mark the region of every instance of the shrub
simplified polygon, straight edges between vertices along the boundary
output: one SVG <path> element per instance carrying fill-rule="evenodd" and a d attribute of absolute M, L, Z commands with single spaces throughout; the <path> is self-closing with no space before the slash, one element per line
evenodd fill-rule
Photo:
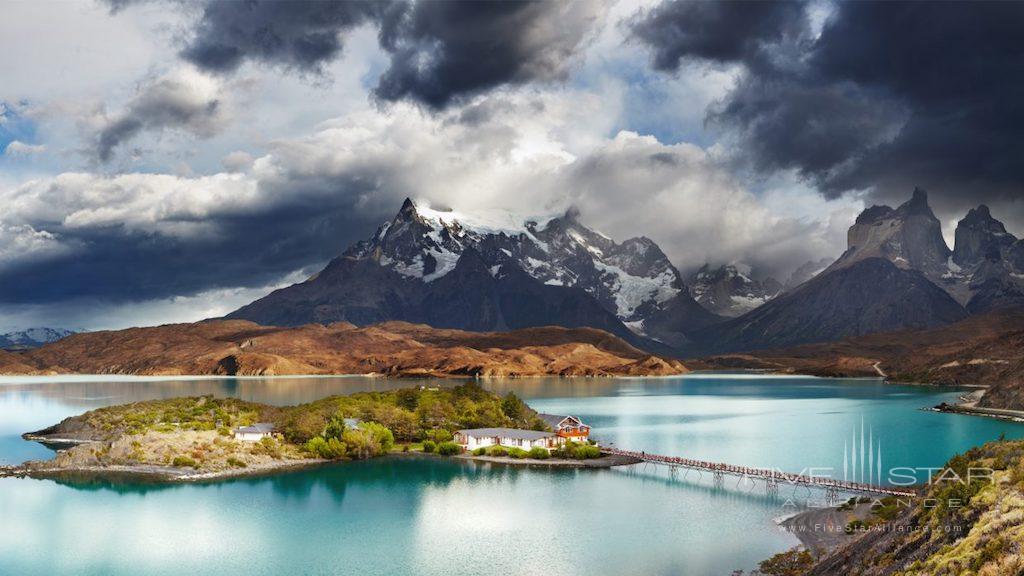
<path fill-rule="evenodd" d="M 472 454 L 476 456 L 482 456 L 486 455 L 487 451 L 485 447 L 481 447 L 472 451 Z"/>
<path fill-rule="evenodd" d="M 173 459 L 172 464 L 175 467 L 191 467 L 196 469 L 200 466 L 195 460 L 187 456 L 178 456 Z"/>
<path fill-rule="evenodd" d="M 227 463 L 233 467 L 244 468 L 248 465 L 243 461 L 237 458 L 232 456 L 232 457 L 227 458 Z"/>
<path fill-rule="evenodd" d="M 595 446 L 586 445 L 584 446 L 580 446 L 576 448 L 573 458 L 581 460 L 599 458 L 601 455 L 600 449 Z"/>
<path fill-rule="evenodd" d="M 453 455 L 461 453 L 462 447 L 458 444 L 454 442 L 449 441 L 447 442 L 443 442 L 437 445 L 437 452 L 442 455 Z"/>
<path fill-rule="evenodd" d="M 394 445 L 394 435 L 389 429 L 381 424 L 374 422 L 364 422 L 359 424 L 359 428 L 369 434 L 372 440 L 378 444 L 378 453 L 385 453 L 391 451 Z"/>
<path fill-rule="evenodd" d="M 347 452 L 347 446 L 342 442 L 336 438 L 324 439 L 323 437 L 317 436 L 307 442 L 304 447 L 306 451 L 318 457 L 331 460 L 343 458 Z"/>
<path fill-rule="evenodd" d="M 505 447 L 501 446 L 493 446 L 487 449 L 487 454 L 491 456 L 500 457 L 504 457 L 508 456 L 509 452 Z"/>
<path fill-rule="evenodd" d="M 509 447 L 508 452 L 509 456 L 516 459 L 520 459 L 525 458 L 529 456 L 529 452 L 517 447 Z"/>
<path fill-rule="evenodd" d="M 422 444 L 423 448 L 423 452 L 430 453 L 434 452 L 437 447 L 437 445 L 434 441 L 430 440 L 425 440 Z"/>
<path fill-rule="evenodd" d="M 805 573 L 814 565 L 814 557 L 809 551 L 796 548 L 789 549 L 789 551 L 777 554 L 767 560 L 760 562 L 759 567 L 760 572 L 767 576 L 794 576 Z"/>
<path fill-rule="evenodd" d="M 535 459 L 541 459 L 539 460 L 548 459 L 550 456 L 548 450 L 540 447 L 533 447 L 529 452 L 529 457 Z"/>
<path fill-rule="evenodd" d="M 263 438 L 253 446 L 253 453 L 260 454 L 260 453 L 265 454 L 273 458 L 278 459 L 281 457 L 281 446 L 274 438 L 268 437 Z"/>

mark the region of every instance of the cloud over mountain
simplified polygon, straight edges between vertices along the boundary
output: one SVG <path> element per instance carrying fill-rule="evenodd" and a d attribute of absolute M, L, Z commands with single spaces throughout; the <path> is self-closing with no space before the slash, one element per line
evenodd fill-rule
<path fill-rule="evenodd" d="M 905 194 L 916 184 L 929 187 L 949 205 L 957 195 L 971 194 L 971 199 L 1019 197 L 1023 168 L 1024 145 L 1019 136 L 1024 127 L 1024 116 L 1018 103 L 1024 98 L 1024 48 L 1017 37 L 1024 18 L 1024 4 L 1010 3 L 837 2 L 816 34 L 806 26 L 810 8 L 794 3 L 714 3 L 668 0 L 633 22 L 633 34 L 650 47 L 657 68 L 676 71 L 681 61 L 742 65 L 742 79 L 708 115 L 709 121 L 726 132 L 740 157 L 760 171 L 794 170 L 829 195 L 871 188 L 882 198 Z"/>
<path fill-rule="evenodd" d="M 248 61 L 305 74 L 322 75 L 327 64 L 341 56 L 346 36 L 362 24 L 377 27 L 380 46 L 389 54 L 389 64 L 372 92 L 381 101 L 411 100 L 436 110 L 448 106 L 451 102 L 503 86 L 565 79 L 571 62 L 608 8 L 604 0 L 493 2 L 444 2 L 391 0 L 335 2 L 308 0 L 255 0 L 247 2 L 225 2 L 210 0 L 199 5 L 181 4 L 181 10 L 198 12 L 180 55 L 203 70 L 219 73 L 233 72 Z M 132 6 L 133 1 L 109 0 L 114 13 Z"/>
<path fill-rule="evenodd" d="M 224 288 L 266 286 L 297 270 L 318 266 L 376 228 L 408 195 L 465 211 L 499 207 L 532 215 L 540 211 L 559 213 L 575 202 L 588 220 L 615 237 L 647 235 L 655 239 L 679 266 L 689 266 L 758 249 L 768 263 L 798 265 L 825 240 L 816 226 L 772 214 L 695 145 L 669 145 L 625 131 L 593 151 L 576 157 L 559 145 L 559 129 L 583 121 L 593 113 L 582 98 L 560 98 L 509 98 L 467 116 L 466 111 L 427 116 L 409 104 L 396 105 L 387 116 L 372 110 L 327 122 L 311 136 L 277 140 L 266 155 L 238 165 L 238 171 L 202 176 L 136 173 L 113 175 L 70 173 L 33 180 L 0 194 L 8 209 L 2 218 L 27 242 L 30 229 L 63 251 L 1 266 L 0 301 L 28 303 L 87 297 L 129 301 L 171 297 Z"/>

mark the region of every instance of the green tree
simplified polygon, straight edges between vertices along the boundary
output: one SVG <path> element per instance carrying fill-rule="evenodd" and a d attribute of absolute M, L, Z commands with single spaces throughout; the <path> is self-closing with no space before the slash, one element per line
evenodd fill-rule
<path fill-rule="evenodd" d="M 515 422 L 519 422 L 525 419 L 527 408 L 525 404 L 514 392 L 510 391 L 505 396 L 501 404 L 501 408 L 504 415 Z"/>
<path fill-rule="evenodd" d="M 419 402 L 419 390 L 415 388 L 408 388 L 404 389 L 401 389 L 395 392 L 395 397 L 397 406 L 411 412 L 416 410 Z"/>
<path fill-rule="evenodd" d="M 376 422 L 364 422 L 359 425 L 360 429 L 367 433 L 370 437 L 377 445 L 380 453 L 387 453 L 394 447 L 394 436 L 391 430 L 383 425 Z"/>
<path fill-rule="evenodd" d="M 330 459 L 339 459 L 345 456 L 347 451 L 347 446 L 342 442 L 336 438 L 324 439 L 320 435 L 309 440 L 305 445 L 306 451 L 321 458 Z"/>

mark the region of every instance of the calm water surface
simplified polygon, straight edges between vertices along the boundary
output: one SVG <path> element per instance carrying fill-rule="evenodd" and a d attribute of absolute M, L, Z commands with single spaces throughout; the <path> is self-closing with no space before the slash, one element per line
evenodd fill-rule
<path fill-rule="evenodd" d="M 725 490 L 711 488 L 709 478 L 671 478 L 667 472 L 643 465 L 604 470 L 541 470 L 411 456 L 339 465 L 272 477 L 185 486 L 101 481 L 0 479 L 0 574 L 426 574 L 558 574 L 562 575 L 637 574 L 724 575 L 792 546 L 796 540 L 774 528 L 774 520 L 821 496 L 785 488 L 773 499 L 758 488 L 727 482 Z M 539 411 L 577 414 L 593 425 L 596 438 L 626 448 L 797 471 L 812 467 L 842 473 L 845 451 L 863 429 L 881 449 L 884 466 L 935 467 L 956 453 L 999 436 L 1024 437 L 1024 426 L 995 420 L 922 411 L 922 407 L 956 399 L 956 390 L 887 385 L 876 382 L 693 374 L 684 378 L 490 381 L 485 385 L 499 393 L 514 389 Z M 19 435 L 98 406 L 203 393 L 278 404 L 304 403 L 331 394 L 406 386 L 411 383 L 352 377 L 170 380 L 82 379 L 76 380 L 0 378 L 0 464 L 51 456 L 47 448 L 20 439 Z"/>

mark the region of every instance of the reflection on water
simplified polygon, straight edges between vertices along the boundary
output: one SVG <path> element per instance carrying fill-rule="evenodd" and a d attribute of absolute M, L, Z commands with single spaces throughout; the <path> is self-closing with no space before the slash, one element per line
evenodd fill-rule
<path fill-rule="evenodd" d="M 77 475 L 45 480 L 0 478 L 0 573 L 23 574 L 284 574 L 289 573 L 338 574 L 669 574 L 718 575 L 755 566 L 757 561 L 794 544 L 792 537 L 776 530 L 772 519 L 795 511 L 784 501 L 820 498 L 795 487 L 770 497 L 759 487 L 728 480 L 725 490 L 714 488 L 709 474 L 677 473 L 642 465 L 605 470 L 535 469 L 406 455 L 267 476 L 183 485 Z M 872 381 L 692 375 L 684 378 L 484 380 L 484 385 L 497 393 L 514 390 L 540 411 L 581 415 L 603 442 L 634 449 L 800 472 L 807 466 L 840 468 L 851 432 L 863 422 L 880 444 L 887 466 L 937 466 L 956 453 L 999 436 L 1024 437 L 1024 425 L 923 411 L 919 408 L 955 398 L 957 390 L 887 385 Z M 282 405 L 304 403 L 329 395 L 416 385 L 445 386 L 458 381 L 343 378 L 184 379 L 134 380 L 104 378 L 0 380 L 0 463 L 50 456 L 42 445 L 21 440 L 20 434 L 100 406 L 158 398 L 211 394 Z"/>

